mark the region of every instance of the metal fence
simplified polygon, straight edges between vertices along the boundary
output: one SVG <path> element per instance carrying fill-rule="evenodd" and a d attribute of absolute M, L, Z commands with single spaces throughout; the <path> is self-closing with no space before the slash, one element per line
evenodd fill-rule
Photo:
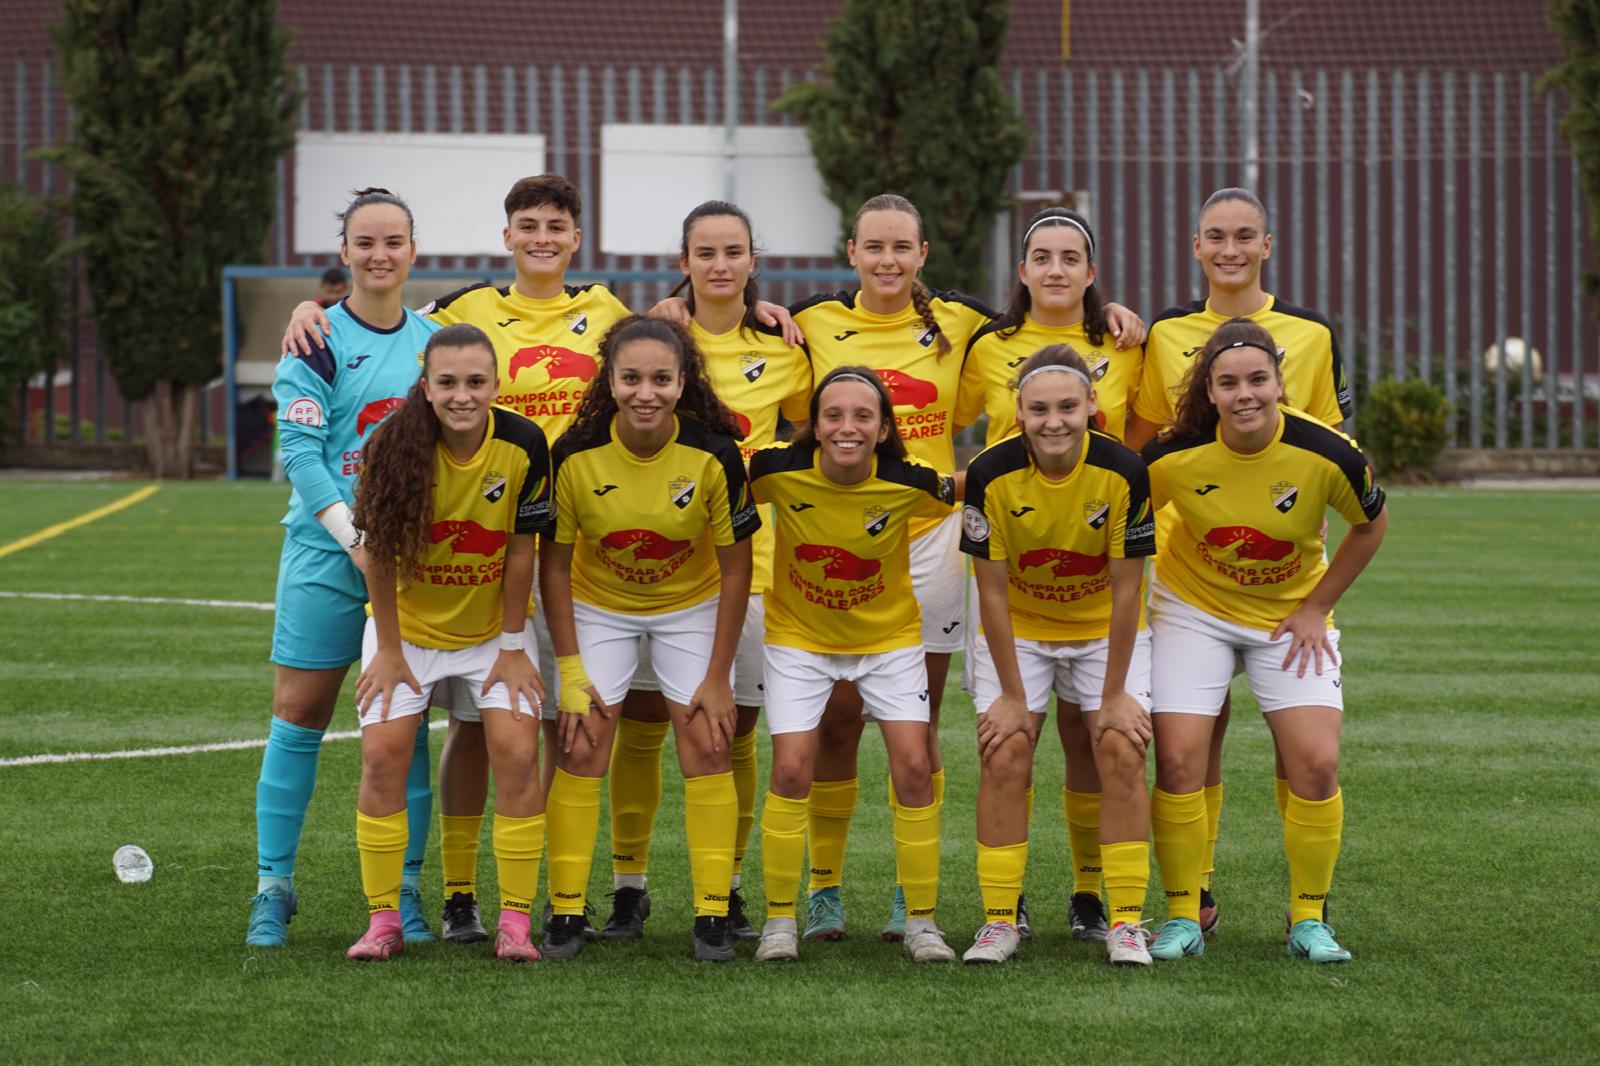
<path fill-rule="evenodd" d="M 1086 209 L 1098 228 L 1102 288 L 1147 316 L 1202 292 L 1190 244 L 1198 205 L 1213 188 L 1253 181 L 1271 211 L 1275 242 L 1267 286 L 1287 300 L 1322 310 L 1334 319 L 1360 400 L 1379 377 L 1422 377 L 1439 385 L 1451 403 L 1451 441 L 1461 447 L 1599 447 L 1600 347 L 1592 311 L 1580 294 L 1580 274 L 1593 263 L 1575 162 L 1556 125 L 1565 102 L 1537 91 L 1535 73 L 1523 70 L 1266 70 L 1260 84 L 1258 170 L 1247 164 L 1236 84 L 1217 69 L 1112 70 L 1052 68 L 1006 72 L 1033 142 L 1012 180 L 1020 217 L 1033 203 L 1065 194 Z M 380 66 L 299 68 L 301 129 L 322 131 L 541 132 L 547 137 L 547 164 L 580 186 L 590 226 L 599 212 L 600 126 L 613 122 L 717 124 L 724 120 L 721 71 L 703 68 L 584 66 Z M 66 138 L 71 121 L 50 63 L 33 61 L 0 68 L 0 138 L 0 176 L 37 191 L 63 193 L 66 180 L 26 153 Z M 137 421 L 110 387 L 85 326 L 76 359 L 56 388 L 33 389 L 18 401 L 26 426 L 64 411 L 73 433 L 88 419 L 95 438 L 138 431 Z M 652 303 L 677 277 L 672 258 L 603 256 L 592 240 L 580 250 L 574 270 L 623 280 L 618 293 L 634 307 Z M 739 74 L 738 121 L 788 124 L 768 105 L 805 71 L 746 66 Z M 276 266 L 322 266 L 327 258 L 298 256 L 290 246 L 293 167 L 281 160 L 279 216 L 266 241 L 263 260 Z M 1541 352 L 1542 362 L 1484 358 L 1485 349 L 1513 336 Z M 503 262 L 428 256 L 418 266 L 495 272 Z M 774 269 L 818 269 L 835 263 L 792 259 L 768 263 Z M 778 300 L 805 296 L 803 282 L 775 287 Z M 996 249 L 997 262 L 1016 261 L 1013 249 Z"/>

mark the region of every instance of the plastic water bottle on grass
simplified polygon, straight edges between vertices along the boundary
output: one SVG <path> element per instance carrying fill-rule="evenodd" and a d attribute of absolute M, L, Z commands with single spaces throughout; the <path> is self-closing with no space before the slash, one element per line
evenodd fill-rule
<path fill-rule="evenodd" d="M 153 861 L 140 846 L 129 844 L 121 847 L 114 853 L 113 862 L 118 879 L 125 883 L 138 883 L 148 881 L 153 874 Z"/>

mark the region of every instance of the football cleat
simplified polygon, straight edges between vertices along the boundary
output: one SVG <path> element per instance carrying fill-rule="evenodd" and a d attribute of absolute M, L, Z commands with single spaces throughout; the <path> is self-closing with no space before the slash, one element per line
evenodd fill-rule
<path fill-rule="evenodd" d="M 1334 930 L 1323 922 L 1316 919 L 1305 919 L 1294 924 L 1287 939 L 1286 953 L 1292 957 L 1303 958 L 1319 963 L 1334 963 L 1351 961 L 1351 953 L 1336 942 Z"/>
<path fill-rule="evenodd" d="M 373 924 L 357 942 L 348 949 L 347 956 L 350 960 L 361 961 L 384 961 L 400 955 L 404 949 L 404 941 L 401 927 L 397 924 Z"/>
<path fill-rule="evenodd" d="M 1016 953 L 1021 937 L 1018 927 L 1008 922 L 990 922 L 982 927 L 975 936 L 973 946 L 964 953 L 963 961 L 968 964 L 998 964 L 1004 962 Z"/>
<path fill-rule="evenodd" d="M 539 949 L 541 958 L 564 961 L 576 958 L 583 948 L 585 917 L 581 915 L 554 915 L 550 920 L 544 940 Z"/>
<path fill-rule="evenodd" d="M 520 929 L 514 929 L 503 926 L 496 931 L 495 954 L 497 959 L 510 963 L 537 962 L 541 957 L 539 950 L 532 943 L 529 933 Z"/>
<path fill-rule="evenodd" d="M 1196 956 L 1203 954 L 1205 942 L 1198 923 L 1189 919 L 1178 918 L 1167 921 L 1147 950 L 1152 958 L 1172 960 L 1191 955 Z"/>
<path fill-rule="evenodd" d="M 774 918 L 767 921 L 761 933 L 760 941 L 753 956 L 756 962 L 785 962 L 798 961 L 798 938 L 796 934 L 796 924 L 793 918 Z"/>
<path fill-rule="evenodd" d="M 479 908 L 473 893 L 454 892 L 444 906 L 442 917 L 442 938 L 449 942 L 462 944 L 482 942 L 488 939 L 488 934 L 481 921 Z"/>
<path fill-rule="evenodd" d="M 1107 925 L 1103 904 L 1099 896 L 1093 893 L 1075 893 L 1069 902 L 1068 921 L 1072 937 L 1077 940 L 1094 941 L 1103 941 L 1106 935 Z"/>
<path fill-rule="evenodd" d="M 941 932 L 929 918 L 908 921 L 902 944 L 902 952 L 915 963 L 949 962 L 955 959 L 955 952 L 946 943 Z"/>
<path fill-rule="evenodd" d="M 591 942 L 601 939 L 600 931 L 591 924 L 590 917 L 594 912 L 592 905 L 586 902 L 584 908 L 582 934 L 583 940 Z M 548 934 L 553 913 L 552 905 L 547 902 L 543 908 L 540 927 L 543 934 Z"/>
<path fill-rule="evenodd" d="M 1202 934 L 1208 938 L 1212 936 L 1217 928 L 1219 921 L 1219 908 L 1209 888 L 1202 888 L 1200 896 L 1199 923 Z"/>
<path fill-rule="evenodd" d="M 415 886 L 403 885 L 401 889 L 399 904 L 404 939 L 407 944 L 425 944 L 434 943 L 436 939 L 424 916 L 424 905 L 420 891 Z"/>
<path fill-rule="evenodd" d="M 807 921 L 803 936 L 808 940 L 842 940 L 845 936 L 845 920 L 839 886 L 830 886 L 810 893 L 807 903 L 808 911 Z"/>
<path fill-rule="evenodd" d="M 651 899 L 647 889 L 621 887 L 611 893 L 613 901 L 612 911 L 599 937 L 606 939 L 641 939 L 644 934 L 644 924 L 651 912 Z"/>
<path fill-rule="evenodd" d="M 1105 939 L 1109 961 L 1115 965 L 1149 965 L 1153 959 L 1147 946 L 1151 934 L 1140 924 L 1119 922 L 1108 931 Z"/>
<path fill-rule="evenodd" d="M 905 939 L 907 924 L 907 913 L 903 887 L 897 884 L 894 889 L 889 917 L 881 931 L 882 939 L 888 942 L 899 942 Z"/>
<path fill-rule="evenodd" d="M 736 940 L 758 940 L 762 934 L 753 927 L 745 912 L 743 900 L 738 888 L 730 890 L 728 918 L 729 936 Z"/>
<path fill-rule="evenodd" d="M 702 915 L 695 918 L 693 933 L 693 955 L 696 961 L 724 963 L 734 961 L 736 955 L 729 938 L 729 922 L 725 916 Z"/>
<path fill-rule="evenodd" d="M 284 946 L 287 940 L 286 927 L 297 912 L 297 898 L 293 890 L 270 887 L 250 899 L 251 912 L 246 941 L 248 946 Z"/>
<path fill-rule="evenodd" d="M 1022 940 L 1030 940 L 1032 936 L 1030 918 L 1027 906 L 1025 895 L 1019 893 L 1015 915 L 1015 923 L 1018 933 Z"/>

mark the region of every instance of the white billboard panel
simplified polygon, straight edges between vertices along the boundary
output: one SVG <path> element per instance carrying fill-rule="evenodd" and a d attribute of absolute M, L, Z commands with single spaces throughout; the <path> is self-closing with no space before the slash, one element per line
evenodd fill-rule
<path fill-rule="evenodd" d="M 723 126 L 610 124 L 602 126 L 602 162 L 600 243 L 602 252 L 618 255 L 656 255 L 677 253 L 683 217 L 699 202 L 727 198 Z M 840 225 L 838 209 L 826 198 L 803 128 L 743 125 L 736 130 L 733 200 L 753 218 L 757 246 L 769 255 L 831 257 L 834 253 Z"/>
<path fill-rule="evenodd" d="M 338 252 L 336 213 L 349 202 L 351 190 L 374 186 L 388 188 L 409 203 L 415 217 L 419 253 L 431 255 L 506 255 L 501 236 L 505 221 L 502 205 L 506 192 L 520 178 L 545 172 L 545 139 L 543 135 L 348 133 L 301 133 L 296 148 L 294 250 L 297 255 Z"/>

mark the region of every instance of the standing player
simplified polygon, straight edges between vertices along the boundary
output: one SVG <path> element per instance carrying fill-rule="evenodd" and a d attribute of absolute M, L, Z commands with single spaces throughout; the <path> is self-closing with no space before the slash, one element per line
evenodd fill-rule
<path fill-rule="evenodd" d="M 501 900 L 495 955 L 508 963 L 538 960 L 529 921 L 544 841 L 543 795 L 537 775 L 539 676 L 525 650 L 533 631 L 527 620 L 534 571 L 535 535 L 550 519 L 550 466 L 546 442 L 536 424 L 493 406 L 497 386 L 495 354 L 486 335 L 470 325 L 454 325 L 433 334 L 425 353 L 422 378 L 369 444 L 356 507 L 371 603 L 357 693 L 361 709 L 363 766 L 355 823 L 370 928 L 347 954 L 354 960 L 388 960 L 403 949 L 396 903 L 408 829 L 403 809 L 405 769 L 414 717 L 425 714 L 433 685 L 458 679 L 483 716 L 496 787 L 494 844 Z"/>
<path fill-rule="evenodd" d="M 752 225 L 744 211 L 731 203 L 710 200 L 694 208 L 684 219 L 678 262 L 685 276 L 673 294 L 685 291 L 692 339 L 705 359 L 708 377 L 719 398 L 732 410 L 745 436 L 739 446 L 744 459 L 776 440 L 780 414 L 794 424 L 806 420 L 812 383 L 811 368 L 803 349 L 786 343 L 778 329 L 760 324 L 755 315 L 758 296 Z M 670 720 L 651 671 L 643 663 L 622 706 L 610 771 L 614 887 L 612 912 L 601 935 L 610 938 L 640 937 L 651 906 L 645 880 L 653 823 L 661 793 L 661 752 Z M 741 891 L 742 861 L 754 819 L 756 779 L 755 727 L 762 699 L 763 641 L 763 594 L 772 580 L 773 532 L 765 524 L 752 539 L 753 571 L 749 602 L 735 663 L 734 693 L 738 718 L 730 754 L 739 803 L 732 889 L 729 896 L 729 929 L 734 938 L 753 939 L 758 935 L 746 917 Z"/>
<path fill-rule="evenodd" d="M 1255 194 L 1243 188 L 1224 188 L 1213 193 L 1202 207 L 1192 246 L 1207 283 L 1208 299 L 1165 310 L 1152 324 L 1140 383 L 1126 435 L 1129 446 L 1139 450 L 1172 420 L 1178 387 L 1197 354 L 1217 328 L 1232 317 L 1247 317 L 1269 331 L 1282 347 L 1282 371 L 1288 402 L 1329 427 L 1338 429 L 1354 410 L 1337 340 L 1326 317 L 1316 311 L 1298 307 L 1264 291 L 1261 267 L 1270 258 L 1273 242 L 1266 210 Z M 1226 699 L 1215 730 L 1206 780 L 1208 838 L 1202 883 L 1201 925 L 1209 936 L 1220 915 L 1211 892 L 1213 860 L 1223 798 L 1222 747 L 1231 707 Z M 1275 757 L 1277 805 L 1281 816 L 1289 793 L 1281 758 Z"/>
<path fill-rule="evenodd" d="M 353 272 L 351 295 L 327 311 L 328 344 L 299 356 L 286 346 L 273 387 L 286 473 L 293 487 L 278 578 L 272 660 L 275 664 L 273 718 L 257 787 L 258 889 L 252 901 L 247 944 L 281 946 L 298 905 L 293 878 L 300 836 L 315 781 L 320 746 L 349 665 L 360 658 L 367 595 L 364 581 L 350 556 L 359 542 L 351 511 L 363 440 L 402 401 L 417 378 L 418 355 L 437 326 L 404 309 L 401 290 L 416 256 L 412 215 L 405 203 L 385 189 L 361 189 L 341 216 L 341 259 Z M 411 822 L 400 905 L 408 940 L 431 941 L 418 886 L 432 806 L 426 721 L 410 721 L 413 748 L 405 795 Z"/>
<path fill-rule="evenodd" d="M 1290 875 L 1288 953 L 1323 963 L 1349 959 L 1322 918 L 1342 832 L 1343 802 L 1337 777 L 1343 697 L 1333 606 L 1377 552 L 1387 525 L 1384 493 L 1355 442 L 1313 418 L 1280 404 L 1284 393 L 1282 344 L 1256 322 L 1236 317 L 1214 332 L 1186 375 L 1170 429 L 1143 449 L 1159 518 L 1160 548 L 1152 590 L 1153 688 L 1157 781 L 1150 805 L 1155 848 L 1169 902 L 1168 920 L 1149 950 L 1157 958 L 1173 959 L 1205 950 L 1198 909 L 1207 833 L 1204 783 L 1214 727 L 1239 660 L 1271 729 L 1288 784 L 1282 828 Z M 1331 505 L 1352 525 L 1330 563 L 1324 549 L 1325 510 Z"/>
<path fill-rule="evenodd" d="M 557 527 L 545 551 L 541 585 L 560 672 L 560 752 L 550 796 L 550 893 L 554 912 L 543 948 L 546 958 L 570 959 L 581 951 L 587 886 L 598 827 L 600 787 L 612 752 L 614 708 L 626 694 L 646 644 L 674 727 L 685 784 L 685 822 L 694 894 L 694 956 L 701 961 L 731 962 L 727 914 L 738 806 L 728 752 L 736 721 L 731 676 L 748 598 L 751 570 L 750 537 L 761 524 L 734 439 L 740 427 L 706 380 L 701 357 L 681 326 L 634 315 L 615 326 L 601 345 L 601 370 L 554 454 Z"/>
<path fill-rule="evenodd" d="M 896 431 L 890 394 L 871 368 L 844 366 L 825 375 L 811 400 L 808 426 L 791 445 L 762 449 L 751 460 L 752 486 L 759 502 L 772 504 L 777 527 L 774 582 L 767 591 L 765 696 L 774 760 L 762 824 L 767 918 L 756 955 L 757 961 L 797 960 L 796 908 L 819 726 L 835 683 L 854 682 L 885 740 L 893 791 L 896 860 L 909 913 L 902 948 L 916 962 L 950 961 L 954 956 L 934 922 L 939 874 L 940 815 L 929 759 L 930 703 L 917 600 L 912 594 L 907 530 L 914 519 L 948 514 L 954 495 L 953 480 L 910 458 Z"/>
<path fill-rule="evenodd" d="M 1097 286 L 1096 239 L 1086 219 L 1071 210 L 1055 207 L 1034 214 L 1024 234 L 1017 280 L 1007 309 L 998 318 L 979 330 L 968 347 L 955 418 L 958 428 L 974 423 L 980 414 L 988 414 L 986 445 L 991 447 L 1018 432 L 1016 384 L 1019 366 L 1046 345 L 1067 344 L 1085 360 L 1095 393 L 1094 427 L 1120 441 L 1127 411 L 1139 381 L 1143 357 L 1142 347 L 1117 348 L 1108 328 L 1104 299 Z M 1093 747 L 1083 714 L 1057 713 L 1057 725 L 1066 760 L 1063 802 L 1075 876 L 1067 920 L 1074 938 L 1103 939 L 1107 927 L 1101 894 L 1102 864 L 1099 841 L 1102 794 Z M 969 626 L 966 635 L 966 687 L 970 693 L 978 664 L 994 669 L 978 626 Z M 1029 935 L 1025 902 L 1018 900 L 1017 926 L 1024 939 Z M 1026 793 L 1028 815 L 1031 821 L 1033 794 L 1031 782 Z M 968 602 L 976 602 L 977 590 L 973 585 Z"/>
<path fill-rule="evenodd" d="M 1059 715 L 1081 715 L 1095 738 L 1093 751 L 1107 794 L 1098 829 L 1113 923 L 1106 940 L 1112 963 L 1149 964 L 1141 921 L 1149 869 L 1145 750 L 1149 738 L 1149 637 L 1142 624 L 1144 558 L 1154 553 L 1154 525 L 1144 467 L 1136 455 L 1106 435 L 1090 431 L 1098 412 L 1088 364 L 1067 345 L 1039 350 L 1019 368 L 1014 415 L 1022 433 L 985 450 L 968 466 L 961 549 L 973 557 L 984 633 L 990 653 L 975 669 L 973 696 L 979 715 L 978 873 L 986 920 L 963 959 L 970 963 L 1002 963 L 1015 952 L 1020 938 L 1016 910 L 1028 852 L 1027 792 L 1037 738 L 1053 690 Z"/>

